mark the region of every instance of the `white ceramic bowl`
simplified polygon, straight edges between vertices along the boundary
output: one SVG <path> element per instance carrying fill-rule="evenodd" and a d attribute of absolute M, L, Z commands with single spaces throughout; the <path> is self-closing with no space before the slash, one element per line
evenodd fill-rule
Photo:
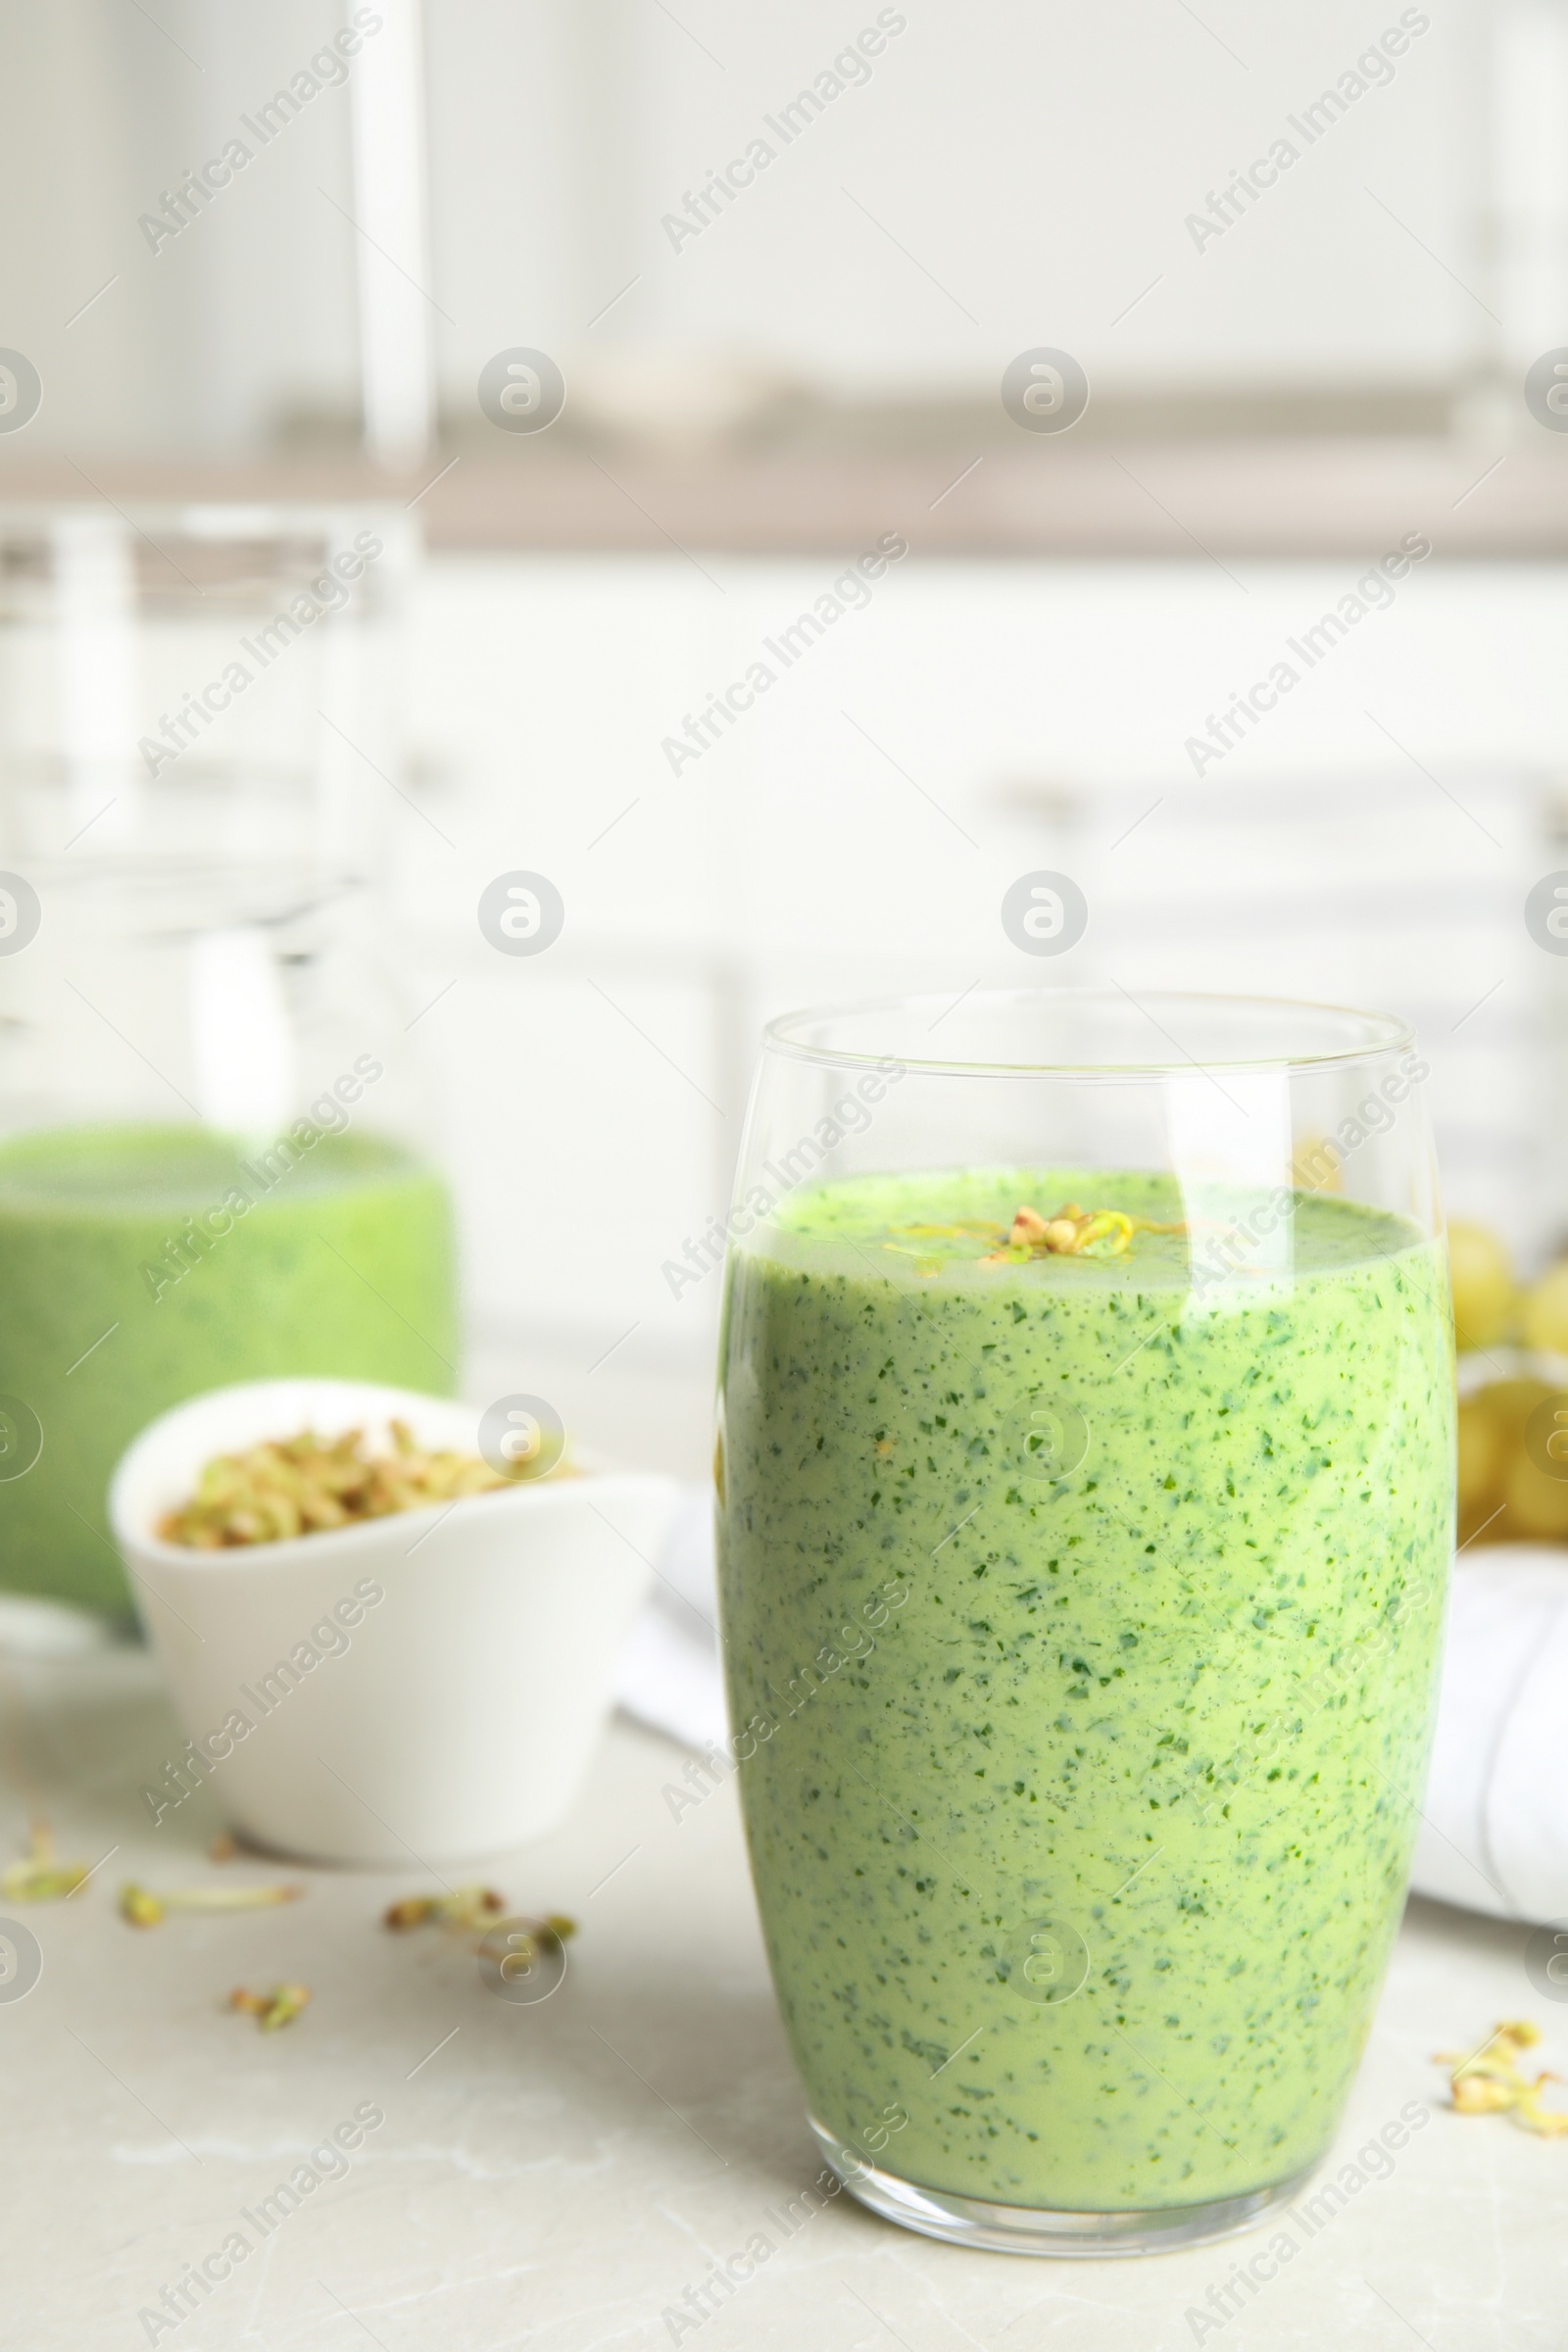
<path fill-rule="evenodd" d="M 310 1427 L 325 1437 L 402 1417 L 422 1446 L 476 1451 L 480 1408 L 394 1389 L 329 1380 L 271 1380 L 213 1391 L 160 1416 L 131 1445 L 112 1479 L 109 1516 L 194 1754 L 147 1794 L 148 1812 L 167 1821 L 185 1788 L 205 1779 L 228 1822 L 257 1841 L 301 1857 L 348 1864 L 443 1863 L 492 1852 L 544 1835 L 563 1817 L 578 1789 L 609 1709 L 616 1659 L 679 1503 L 672 1478 L 605 1472 L 529 1484 L 272 1544 L 203 1552 L 159 1539 L 160 1517 L 188 1498 L 209 1458 Z"/>

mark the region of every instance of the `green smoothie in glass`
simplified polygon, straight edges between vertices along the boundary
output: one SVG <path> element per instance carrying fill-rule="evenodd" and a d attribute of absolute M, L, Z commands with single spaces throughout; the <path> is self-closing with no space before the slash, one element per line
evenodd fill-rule
<path fill-rule="evenodd" d="M 756 1890 L 792 2046 L 823 2144 L 945 2196 L 1091 2217 L 1206 2205 L 1291 2180 L 1318 2159 L 1339 2118 L 1400 1911 L 1429 1738 L 1451 1523 L 1452 1369 L 1446 1271 L 1438 1249 L 1414 1223 L 1346 1199 L 1295 1194 L 1287 1271 L 1197 1288 L 1181 1192 L 1169 1176 L 1001 1168 L 819 1182 L 778 1200 L 732 1252 L 723 1342 L 719 1552 L 729 1695 Z M 1121 1213 L 1107 1255 L 1008 1250 L 1004 1240 L 1024 1205 L 1048 1219 L 1062 1206 Z"/>
<path fill-rule="evenodd" d="M 129 1597 L 103 1513 L 107 1481 L 123 1447 L 156 1414 L 203 1390 L 252 1378 L 312 1374 L 371 1380 L 450 1395 L 456 1383 L 457 1339 L 451 1217 L 439 1178 L 398 1145 L 368 1133 L 320 1131 L 303 1120 L 282 1137 L 251 1146 L 199 1127 L 96 1126 L 39 1131 L 0 1144 L 0 1585 L 119 1610 Z"/>

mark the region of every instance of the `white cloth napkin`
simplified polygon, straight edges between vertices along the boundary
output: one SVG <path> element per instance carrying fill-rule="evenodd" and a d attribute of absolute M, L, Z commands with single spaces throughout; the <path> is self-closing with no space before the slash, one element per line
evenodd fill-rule
<path fill-rule="evenodd" d="M 1455 1562 L 1435 1746 L 1411 1880 L 1423 1894 L 1500 1917 L 1555 1924 L 1568 1921 L 1568 1551 L 1542 1544 L 1473 1548 Z"/>
<path fill-rule="evenodd" d="M 633 1628 L 620 1661 L 615 1695 L 621 1707 L 638 1720 L 691 1747 L 703 1749 L 722 1743 L 728 1735 L 716 1629 L 716 1589 L 711 1490 L 693 1486 L 688 1491 L 662 1557 L 656 1562 L 656 1579 L 650 1600 Z"/>
<path fill-rule="evenodd" d="M 1411 1883 L 1417 1891 L 1462 1907 L 1535 1923 L 1568 1923 L 1568 1549 L 1510 1544 L 1473 1549 L 1455 1561 L 1436 1743 L 1415 1851 Z M 672 1534 L 650 1603 L 635 1627 L 621 1661 L 616 1698 L 633 1717 L 697 1749 L 722 1744 L 727 1732 L 718 1654 L 710 1495 L 693 1487 Z"/>

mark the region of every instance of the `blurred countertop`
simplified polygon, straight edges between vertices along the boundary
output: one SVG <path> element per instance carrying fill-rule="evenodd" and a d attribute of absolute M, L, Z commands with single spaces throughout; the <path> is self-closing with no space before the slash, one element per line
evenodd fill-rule
<path fill-rule="evenodd" d="M 516 1911 L 564 1908 L 581 1922 L 564 1982 L 536 2006 L 493 1998 L 465 1940 L 432 1928 L 394 1937 L 377 1924 L 389 1897 L 433 1886 L 417 1860 L 392 1874 L 308 1872 L 308 1897 L 287 1908 L 127 1929 L 114 1907 L 123 1878 L 163 1887 L 284 1875 L 253 1856 L 214 1869 L 205 1853 L 219 1820 L 205 1789 L 154 1829 L 137 1793 L 179 1741 L 146 1652 L 128 1646 L 46 1661 L 4 1661 L 12 1771 L 24 1770 L 67 1856 L 100 1864 L 72 1900 L 18 1910 L 42 1946 L 43 1975 L 24 1999 L 0 2000 L 0 2036 L 10 2118 L 5 2341 L 18 2352 L 73 2352 L 150 2340 L 139 2317 L 362 2106 L 382 2114 L 339 2178 L 324 2179 L 177 2328 L 150 2331 L 181 2352 L 346 2352 L 351 2345 L 648 2352 L 693 2333 L 663 2316 L 808 2188 L 819 2173 L 763 1962 L 731 1785 L 673 1814 L 663 1792 L 687 1768 L 681 1750 L 617 1722 L 571 1820 L 547 1841 L 483 1868 Z M 960 2251 L 897 2230 L 838 2196 L 810 2215 L 701 2328 L 710 2352 L 844 2352 L 897 2342 L 911 2352 L 1085 2343 L 1102 2352 L 1173 2352 L 1211 2335 L 1279 2352 L 1425 2343 L 1474 2352 L 1560 2352 L 1568 2294 L 1568 2235 L 1561 2227 L 1568 2145 L 1448 2111 L 1434 2049 L 1479 2043 L 1501 2018 L 1534 2013 L 1545 2030 L 1543 2063 L 1568 2074 L 1568 2004 L 1545 2016 L 1521 1969 L 1522 1931 L 1418 1902 L 1410 1907 L 1333 2166 L 1336 2170 L 1413 2098 L 1432 2111 L 1394 2164 L 1320 2227 L 1240 2319 L 1204 2332 L 1188 2316 L 1268 2244 L 1269 2230 L 1150 2261 L 1049 2263 Z M 300 2021 L 268 2036 L 223 2006 L 230 1987 L 298 1978 L 315 1996 Z M 8 1782 L 4 1838 L 20 1851 L 24 1805 Z"/>
<path fill-rule="evenodd" d="M 1016 558 L 1376 557 L 1420 531 L 1444 557 L 1544 559 L 1568 554 L 1568 440 L 1531 426 L 1528 437 L 1436 434 L 1174 435 L 1168 438 L 1025 434 L 981 424 L 897 446 L 649 444 L 545 434 L 505 443 L 466 437 L 433 454 L 407 476 L 380 473 L 349 454 L 308 451 L 239 465 L 192 455 L 161 460 L 3 452 L 0 499 L 260 502 L 381 498 L 409 506 L 436 548 L 528 552 L 859 553 L 896 530 L 919 556 Z"/>

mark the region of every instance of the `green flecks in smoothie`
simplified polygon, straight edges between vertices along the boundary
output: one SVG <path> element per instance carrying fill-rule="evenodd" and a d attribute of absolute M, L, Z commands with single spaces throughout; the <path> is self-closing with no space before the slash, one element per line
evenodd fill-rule
<path fill-rule="evenodd" d="M 107 1534 L 104 1506 L 108 1478 L 124 1446 L 158 1413 L 206 1389 L 256 1377 L 329 1375 L 451 1394 L 458 1351 L 450 1209 L 441 1180 L 394 1142 L 360 1132 L 317 1135 L 309 1147 L 272 1140 L 255 1147 L 197 1128 L 105 1126 L 35 1133 L 0 1144 L 0 1396 L 18 1397 L 42 1429 L 42 1449 L 24 1475 L 0 1478 L 0 1584 L 112 1608 L 127 1606 L 125 1580 Z"/>
<path fill-rule="evenodd" d="M 1153 1175 L 1007 1168 L 860 1180 L 797 1192 L 733 1259 L 725 1319 L 720 1572 L 732 1721 L 754 1728 L 740 1777 L 755 1877 L 780 1998 L 815 2119 L 848 2141 L 895 2102 L 909 2118 L 887 2161 L 916 2182 L 997 2201 L 1097 2211 L 1202 2201 L 1287 2179 L 1314 2160 L 1334 2128 L 1397 1921 L 1424 1769 L 1451 1520 L 1452 1386 L 1443 1273 L 1434 1248 L 1402 1218 L 1324 1196 L 1298 1195 L 1271 1271 L 1195 1290 L 1191 1260 L 1203 1240 L 1169 1180 Z M 1018 1208 L 1083 1202 L 1134 1221 L 1128 1250 L 980 1262 Z"/>

